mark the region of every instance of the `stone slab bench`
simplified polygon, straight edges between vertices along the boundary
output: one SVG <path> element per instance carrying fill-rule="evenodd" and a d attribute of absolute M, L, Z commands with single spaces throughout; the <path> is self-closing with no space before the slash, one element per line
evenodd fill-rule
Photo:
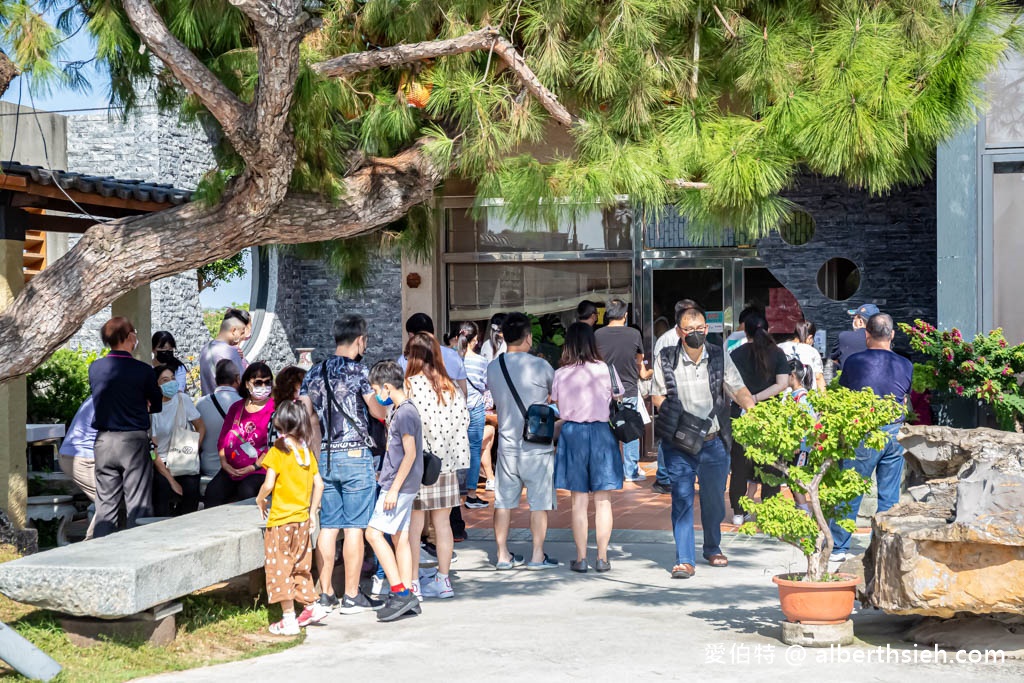
<path fill-rule="evenodd" d="M 107 537 L 60 547 L 0 565 L 0 592 L 13 600 L 70 615 L 116 619 L 135 615 L 212 585 L 264 567 L 263 522 L 252 500 L 241 503 L 222 506 L 115 533 Z"/>

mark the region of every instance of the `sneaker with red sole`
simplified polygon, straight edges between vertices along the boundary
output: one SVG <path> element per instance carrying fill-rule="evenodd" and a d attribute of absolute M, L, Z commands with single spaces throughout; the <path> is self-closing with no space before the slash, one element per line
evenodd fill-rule
<path fill-rule="evenodd" d="M 300 627 L 305 627 L 314 624 L 319 624 L 328 615 L 328 611 L 318 603 L 314 602 L 306 607 L 298 617 L 297 622 Z"/>

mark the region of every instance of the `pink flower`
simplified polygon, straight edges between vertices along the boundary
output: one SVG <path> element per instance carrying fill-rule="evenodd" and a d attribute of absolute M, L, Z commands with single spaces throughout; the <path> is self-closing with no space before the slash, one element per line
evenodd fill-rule
<path fill-rule="evenodd" d="M 819 430 L 823 429 L 823 425 L 819 422 L 815 424 L 814 427 L 815 430 Z"/>
<path fill-rule="evenodd" d="M 963 386 L 959 385 L 955 386 L 955 391 L 958 396 L 962 396 L 963 395 L 965 390 Z"/>

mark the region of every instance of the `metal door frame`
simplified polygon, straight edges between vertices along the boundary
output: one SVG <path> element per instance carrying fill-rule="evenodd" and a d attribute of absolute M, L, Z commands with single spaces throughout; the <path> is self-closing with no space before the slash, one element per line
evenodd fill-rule
<path fill-rule="evenodd" d="M 651 330 L 650 338 L 646 334 L 644 341 L 648 356 L 653 352 L 653 332 L 653 277 L 655 271 L 670 270 L 718 270 L 722 273 L 724 337 L 728 336 L 738 325 L 738 317 L 745 301 L 745 269 L 752 267 L 766 267 L 754 249 L 701 249 L 670 252 L 662 250 L 645 252 L 639 259 L 640 263 L 637 269 L 634 287 L 634 299 L 639 301 L 633 308 L 642 330 Z"/>

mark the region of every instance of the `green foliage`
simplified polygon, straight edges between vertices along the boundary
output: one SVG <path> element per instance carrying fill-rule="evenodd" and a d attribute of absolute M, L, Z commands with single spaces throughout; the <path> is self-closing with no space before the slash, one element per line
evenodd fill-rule
<path fill-rule="evenodd" d="M 959 330 L 941 331 L 923 320 L 915 320 L 914 325 L 899 323 L 901 330 L 909 336 L 912 349 L 930 358 L 919 374 L 926 376 L 930 371 L 931 377 L 928 386 L 938 391 L 961 397 L 980 399 L 992 407 L 1003 429 L 1012 430 L 1024 416 L 1024 392 L 1018 382 L 1018 376 L 1024 372 L 1024 344 L 1013 346 L 1006 341 L 1002 329 L 991 330 L 987 335 L 977 334 L 972 342 L 967 342 Z M 919 376 L 918 366 L 915 366 L 915 381 Z"/>
<path fill-rule="evenodd" d="M 849 510 L 849 502 L 870 490 L 871 483 L 851 469 L 844 468 L 844 461 L 856 459 L 856 447 L 862 444 L 870 448 L 882 448 L 889 437 L 879 428 L 897 421 L 904 413 L 904 408 L 888 398 L 879 400 L 869 388 L 859 392 L 836 386 L 825 392 L 810 392 L 807 407 L 785 396 L 757 404 L 733 423 L 733 437 L 746 447 L 746 454 L 757 466 L 767 484 L 786 483 L 794 493 L 806 494 L 810 515 L 797 508 L 792 500 L 779 496 L 760 503 L 743 498 L 740 505 L 757 519 L 742 526 L 739 531 L 752 534 L 759 530 L 799 547 L 808 558 L 808 576 L 815 581 L 827 567 L 827 558 L 822 562 L 822 554 L 833 546 L 828 520 L 840 520 L 839 525 L 850 528 L 854 522 L 841 520 Z M 797 466 L 797 456 L 802 447 L 807 454 L 805 464 Z M 773 476 L 768 466 L 783 474 Z"/>
<path fill-rule="evenodd" d="M 58 349 L 53 355 L 27 376 L 27 404 L 29 421 L 35 423 L 61 423 L 69 425 L 78 409 L 90 394 L 88 371 L 89 365 L 100 356 L 96 352 L 66 349 Z"/>
<path fill-rule="evenodd" d="M 245 262 L 245 253 L 241 252 L 233 256 L 210 263 L 197 269 L 198 289 L 201 292 L 209 287 L 215 289 L 220 285 L 242 277 L 247 273 Z"/>
<path fill-rule="evenodd" d="M 812 2 L 808 0 L 678 1 L 624 0 L 596 3 L 585 0 L 335 0 L 305 3 L 306 10 L 321 19 L 324 26 L 305 41 L 290 119 L 299 149 L 291 187 L 335 199 L 342 190 L 341 179 L 369 155 L 389 156 L 425 139 L 429 155 L 450 164 L 451 174 L 476 182 L 480 196 L 503 197 L 511 215 L 524 221 L 556 220 L 571 202 L 613 206 L 624 194 L 639 209 L 653 213 L 673 204 L 689 217 L 693 231 L 708 233 L 729 227 L 748 240 L 772 232 L 794 207 L 780 196 L 800 171 L 835 177 L 878 194 L 922 179 L 932 172 L 936 145 L 970 122 L 984 105 L 983 81 L 1011 46 L 1024 46 L 1024 31 L 1006 0 L 951 3 L 922 0 Z M 105 0 L 5 2 L 5 39 L 40 78 L 57 63 L 59 35 L 82 23 L 97 42 L 97 58 L 112 76 L 112 103 L 131 108 L 139 103 L 138 83 L 157 82 L 158 103 L 214 125 L 204 110 L 139 43 L 119 3 Z M 309 65 L 331 57 L 408 42 L 456 37 L 486 25 L 497 26 L 544 82 L 578 119 L 565 143 L 551 145 L 544 160 L 522 155 L 527 145 L 555 138 L 547 132 L 549 117 L 514 74 L 486 50 L 338 78 L 318 77 Z M 173 33 L 245 102 L 252 99 L 258 79 L 253 33 L 243 14 L 227 0 L 159 0 L 154 3 Z M 205 179 L 196 198 L 214 202 L 245 165 L 224 138 L 216 151 L 218 171 Z M 353 276 L 363 270 L 372 241 L 336 249 L 335 258 Z M 40 9 L 66 10 L 56 32 L 36 24 Z M 707 190 L 677 189 L 672 180 L 705 181 Z M 408 95 L 429 90 L 427 102 Z"/>

